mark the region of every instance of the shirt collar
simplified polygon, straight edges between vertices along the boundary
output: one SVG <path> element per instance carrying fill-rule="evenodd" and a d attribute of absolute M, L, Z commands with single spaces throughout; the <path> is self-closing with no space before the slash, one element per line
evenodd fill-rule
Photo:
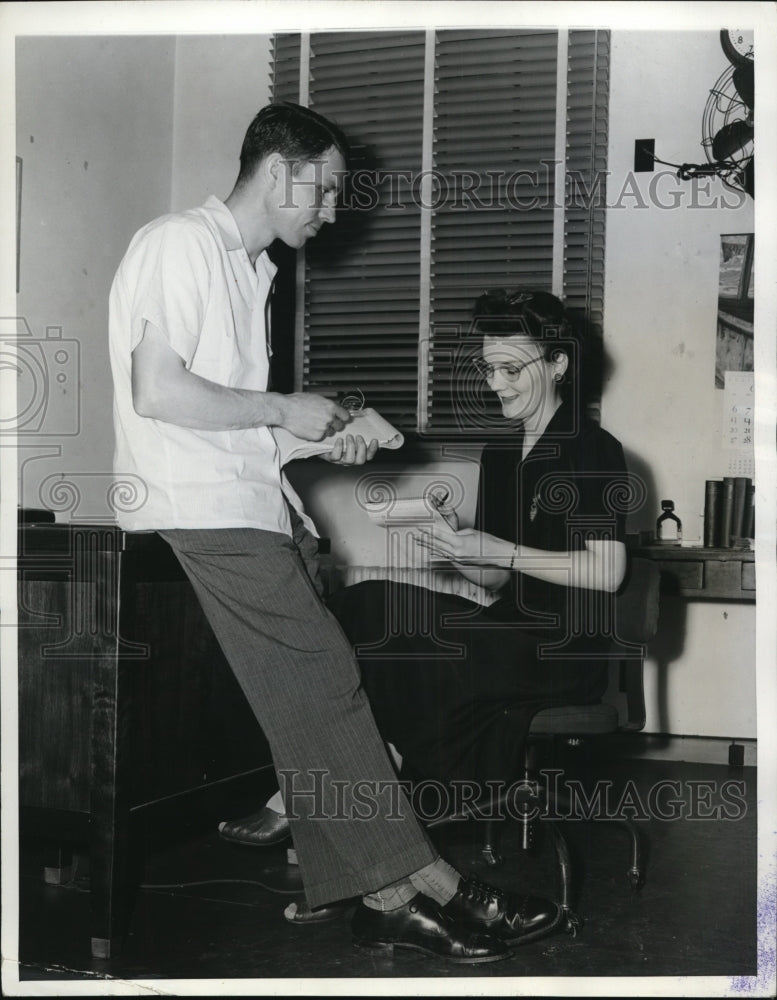
<path fill-rule="evenodd" d="M 219 233 L 227 252 L 245 251 L 242 237 L 234 217 L 226 204 L 212 194 L 206 201 L 203 206 L 211 218 Z M 277 271 L 277 267 L 270 259 L 265 249 L 257 258 L 257 266 L 261 265 L 268 278 L 272 281 Z"/>
<path fill-rule="evenodd" d="M 215 196 L 209 196 L 203 207 L 211 217 L 219 232 L 225 248 L 228 251 L 243 249 L 243 241 L 234 217 L 225 204 Z"/>

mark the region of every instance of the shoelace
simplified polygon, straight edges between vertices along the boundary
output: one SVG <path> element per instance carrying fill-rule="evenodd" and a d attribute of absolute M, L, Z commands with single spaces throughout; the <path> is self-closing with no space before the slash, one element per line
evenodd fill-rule
<path fill-rule="evenodd" d="M 476 878 L 473 877 L 467 880 L 466 887 L 464 893 L 465 897 L 476 901 L 481 904 L 498 903 L 503 901 L 505 897 L 504 890 L 482 882 Z"/>

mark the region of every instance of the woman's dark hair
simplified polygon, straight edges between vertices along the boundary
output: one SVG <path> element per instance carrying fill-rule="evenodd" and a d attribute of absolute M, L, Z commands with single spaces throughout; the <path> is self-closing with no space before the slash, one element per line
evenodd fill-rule
<path fill-rule="evenodd" d="M 315 159 L 332 147 L 337 148 L 347 162 L 349 154 L 347 138 L 339 128 L 321 115 L 308 108 L 287 102 L 278 102 L 266 106 L 257 114 L 249 126 L 242 145 L 240 156 L 240 170 L 236 183 L 240 184 L 252 176 L 260 161 L 270 153 L 278 152 L 287 160 L 305 162 Z"/>
<path fill-rule="evenodd" d="M 486 292 L 477 299 L 473 308 L 472 332 L 481 336 L 500 337 L 527 335 L 542 346 L 545 359 L 551 361 L 560 351 L 567 355 L 568 361 L 567 373 L 558 387 L 563 399 L 573 401 L 582 407 L 599 391 L 601 370 L 601 339 L 591 335 L 586 323 L 573 318 L 558 297 L 544 290 L 532 288 L 521 288 L 512 291 L 497 289 Z"/>

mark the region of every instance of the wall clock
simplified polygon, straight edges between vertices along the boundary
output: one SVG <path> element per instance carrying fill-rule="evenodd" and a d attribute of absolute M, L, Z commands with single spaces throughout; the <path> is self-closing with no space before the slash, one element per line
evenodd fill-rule
<path fill-rule="evenodd" d="M 738 28 L 721 29 L 720 36 L 721 45 L 726 56 L 734 66 L 742 66 L 751 65 L 754 57 L 754 31 Z"/>

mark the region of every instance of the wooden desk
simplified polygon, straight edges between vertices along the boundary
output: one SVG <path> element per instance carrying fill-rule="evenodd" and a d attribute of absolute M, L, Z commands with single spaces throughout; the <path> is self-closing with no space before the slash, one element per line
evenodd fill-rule
<path fill-rule="evenodd" d="M 662 593 L 693 599 L 756 601 L 755 578 L 755 553 L 750 550 L 676 546 L 656 544 L 635 549 L 634 554 L 652 559 L 658 563 L 661 573 Z"/>
<path fill-rule="evenodd" d="M 203 615 L 193 591 L 170 548 L 155 534 L 126 534 L 113 527 L 41 525 L 19 529 L 19 685 L 20 827 L 22 835 L 51 838 L 56 847 L 47 880 L 61 881 L 68 862 L 60 847 L 83 842 L 90 850 L 92 955 L 103 959 L 115 954 L 125 928 L 134 892 L 131 833 L 138 828 L 136 814 L 167 817 L 180 828 L 186 802 L 210 790 L 235 790 L 237 782 L 262 782 L 257 776 L 271 767 L 269 749 Z"/>

